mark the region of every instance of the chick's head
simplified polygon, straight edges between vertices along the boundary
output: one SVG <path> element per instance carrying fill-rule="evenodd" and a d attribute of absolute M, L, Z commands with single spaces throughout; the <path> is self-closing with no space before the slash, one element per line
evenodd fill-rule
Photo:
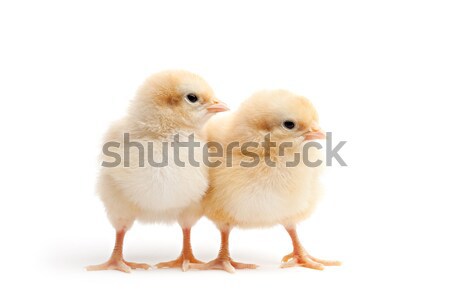
<path fill-rule="evenodd" d="M 221 102 L 216 98 L 212 89 L 206 81 L 196 74 L 180 70 L 175 71 L 164 71 L 156 74 L 148 78 L 139 89 L 134 100 L 131 105 L 130 110 L 130 114 L 142 122 L 152 124 L 157 123 L 161 126 L 168 127 L 187 128 L 192 129 L 201 128 L 210 117 L 215 113 L 228 110 L 227 106 Z"/>
<path fill-rule="evenodd" d="M 319 125 L 318 113 L 310 101 L 305 97 L 296 95 L 288 91 L 282 90 L 259 91 L 243 103 L 237 114 L 235 119 L 237 130 L 235 134 L 245 137 L 246 140 L 263 140 L 269 133 L 271 141 L 276 142 L 278 146 L 284 142 L 302 142 L 307 140 L 320 139 L 326 138 Z"/>

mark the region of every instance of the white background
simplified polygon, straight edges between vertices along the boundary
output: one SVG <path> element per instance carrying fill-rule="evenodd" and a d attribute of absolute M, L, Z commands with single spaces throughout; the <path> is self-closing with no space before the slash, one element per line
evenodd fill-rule
<path fill-rule="evenodd" d="M 88 299 L 96 297 L 111 299 L 163 299 L 175 297 L 225 299 L 241 298 L 372 299 L 414 296 L 429 299 L 448 299 L 449 259 L 449 152 L 450 12 L 444 1 L 244 1 L 189 1 L 2 1 L 0 5 L 0 44 L 1 205 L 1 295 L 11 298 L 44 296 L 48 299 Z M 137 87 L 145 77 L 161 69 L 182 68 L 198 73 L 209 81 L 219 97 L 234 109 L 254 91 L 264 88 L 286 88 L 310 98 L 320 112 L 323 128 L 334 133 L 335 140 L 348 140 L 341 153 L 350 167 L 331 166 L 325 178 L 327 194 L 313 217 L 299 225 L 299 234 L 305 246 L 314 256 L 343 260 L 344 266 L 318 271 L 298 268 L 282 270 L 278 268 L 281 257 L 291 251 L 290 240 L 281 227 L 263 230 L 234 230 L 231 237 L 231 252 L 236 259 L 261 265 L 258 270 L 237 272 L 233 275 L 218 271 L 183 273 L 179 270 L 136 271 L 129 275 L 114 271 L 85 272 L 85 265 L 100 263 L 108 258 L 114 242 L 114 232 L 94 191 L 101 137 L 111 121 L 122 116 Z M 181 233 L 177 225 L 136 224 L 125 239 L 125 259 L 153 264 L 176 257 L 180 251 Z M 209 221 L 201 220 L 193 230 L 193 245 L 196 255 L 203 260 L 213 259 L 219 247 L 219 234 Z"/>

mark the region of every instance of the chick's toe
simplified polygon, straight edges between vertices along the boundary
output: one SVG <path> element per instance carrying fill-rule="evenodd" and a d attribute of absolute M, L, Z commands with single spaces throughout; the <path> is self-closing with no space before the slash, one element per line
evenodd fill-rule
<path fill-rule="evenodd" d="M 92 265 L 85 268 L 89 271 L 111 270 L 116 270 L 121 271 L 126 273 L 130 273 L 132 268 L 133 269 L 144 269 L 146 270 L 150 268 L 150 265 L 144 263 L 140 263 L 128 262 L 122 259 L 118 258 L 111 258 L 106 262 L 102 264 L 96 265 Z"/>
<path fill-rule="evenodd" d="M 158 268 L 181 268 L 183 272 L 184 271 L 188 271 L 190 264 L 203 264 L 203 262 L 198 260 L 192 255 L 185 255 L 183 252 L 177 259 L 170 261 L 158 263 L 156 266 Z"/>
<path fill-rule="evenodd" d="M 229 273 L 234 273 L 236 268 L 237 269 L 256 269 L 258 266 L 254 264 L 250 264 L 237 262 L 233 261 L 231 258 L 227 257 L 219 257 L 207 263 L 201 264 L 190 264 L 189 267 L 193 269 L 202 270 L 223 270 Z"/>

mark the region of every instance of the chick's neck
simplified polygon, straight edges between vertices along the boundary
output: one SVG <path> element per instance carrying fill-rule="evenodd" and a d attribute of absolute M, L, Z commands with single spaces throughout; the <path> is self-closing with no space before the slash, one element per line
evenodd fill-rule
<path fill-rule="evenodd" d="M 136 116 L 130 116 L 129 121 L 130 119 L 130 135 L 136 138 L 140 138 L 163 139 L 173 136 L 177 134 L 188 135 L 192 133 L 197 134 L 202 130 L 196 126 L 192 125 L 194 124 L 190 124 L 185 120 L 181 118 L 173 118 L 166 115 L 160 115 L 154 114 L 151 116 L 140 117 Z"/>

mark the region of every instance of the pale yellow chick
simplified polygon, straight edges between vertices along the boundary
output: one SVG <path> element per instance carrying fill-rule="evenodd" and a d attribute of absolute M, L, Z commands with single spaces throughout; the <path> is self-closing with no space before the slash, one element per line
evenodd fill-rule
<path fill-rule="evenodd" d="M 201 134 L 201 130 L 206 121 L 215 113 L 227 110 L 226 106 L 217 100 L 211 88 L 201 77 L 187 71 L 165 71 L 152 76 L 145 81 L 138 91 L 130 106 L 128 113 L 124 118 L 111 126 L 104 139 L 105 145 L 111 144 L 101 156 L 103 162 L 98 181 L 99 195 L 105 206 L 108 217 L 116 231 L 116 240 L 113 252 L 109 260 L 104 264 L 88 267 L 87 270 L 99 270 L 112 269 L 127 272 L 135 268 L 147 269 L 149 265 L 124 261 L 122 252 L 124 236 L 136 220 L 146 223 L 150 222 L 179 223 L 183 231 L 183 248 L 180 256 L 177 260 L 157 265 L 159 267 L 185 267 L 191 262 L 198 262 L 192 254 L 190 239 L 190 229 L 202 215 L 200 201 L 208 186 L 208 172 L 203 160 L 202 146 L 205 142 Z M 176 162 L 172 145 L 184 142 L 192 135 L 199 147 L 194 149 L 193 156 L 200 165 L 196 166 L 189 163 L 189 148 L 179 148 L 178 160 L 184 163 L 184 167 Z M 126 147 L 127 138 L 133 147 Z"/>
<path fill-rule="evenodd" d="M 296 152 L 301 158 L 305 153 L 304 146 L 311 140 L 325 138 L 325 134 L 320 130 L 317 113 L 310 101 L 305 98 L 283 90 L 258 92 L 242 104 L 238 111 L 228 115 L 223 115 L 208 122 L 205 128 L 209 142 L 219 142 L 225 150 L 225 157 L 219 159 L 220 166 L 210 168 L 210 186 L 202 202 L 205 215 L 216 224 L 221 233 L 221 248 L 217 258 L 206 264 L 190 264 L 193 269 L 222 269 L 232 273 L 237 268 L 256 268 L 256 265 L 235 262 L 230 257 L 228 247 L 228 239 L 231 229 L 235 227 L 244 228 L 270 227 L 279 224 L 284 226 L 292 239 L 293 252 L 283 258 L 283 267 L 300 266 L 321 270 L 324 266 L 340 264 L 336 261 L 326 261 L 314 258 L 306 252 L 299 242 L 296 232 L 296 224 L 309 216 L 313 211 L 319 199 L 321 190 L 319 179 L 322 167 L 310 167 L 301 160 L 295 165 Z M 318 148 L 309 148 L 308 153 L 308 160 L 313 163 L 321 157 Z M 273 147 L 267 148 L 262 144 L 269 136 Z M 216 152 L 215 147 L 211 147 L 211 152 Z"/>

